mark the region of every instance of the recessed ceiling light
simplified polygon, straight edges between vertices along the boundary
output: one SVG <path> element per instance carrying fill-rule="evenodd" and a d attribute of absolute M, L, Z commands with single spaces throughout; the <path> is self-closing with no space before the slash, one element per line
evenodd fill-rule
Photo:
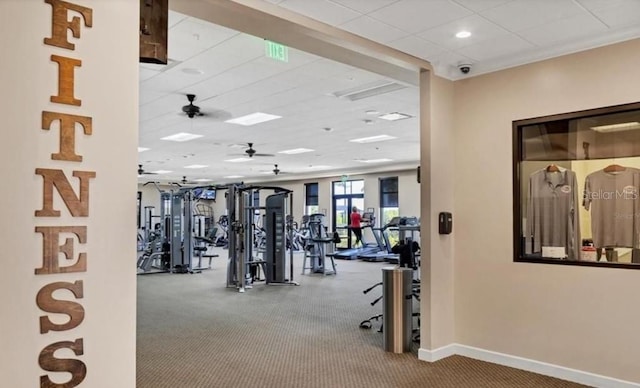
<path fill-rule="evenodd" d="M 234 179 L 238 178 L 242 178 L 245 176 L 237 175 L 228 175 L 230 176 L 226 176 L 223 178 Z"/>
<path fill-rule="evenodd" d="M 179 133 L 161 138 L 161 140 L 166 140 L 170 141 L 183 142 L 203 137 L 203 135 L 192 134 L 190 133 L 180 132 L 182 133 Z"/>
<path fill-rule="evenodd" d="M 264 122 L 265 122 L 281 118 L 281 116 L 273 115 L 260 112 L 256 112 L 251 114 L 236 118 L 225 121 L 227 123 L 237 124 L 245 126 L 249 126 Z"/>
<path fill-rule="evenodd" d="M 223 161 L 227 162 L 238 163 L 243 162 L 247 162 L 253 160 L 250 158 L 240 157 L 242 158 L 237 158 L 225 160 Z"/>
<path fill-rule="evenodd" d="M 391 159 L 386 158 L 382 158 L 380 159 L 372 159 L 368 160 L 364 159 L 356 159 L 356 161 L 363 163 L 380 163 L 394 161 Z"/>
<path fill-rule="evenodd" d="M 152 173 L 157 174 L 167 174 L 172 172 L 173 171 L 165 170 L 158 170 L 154 171 L 151 171 Z"/>
<path fill-rule="evenodd" d="M 210 182 L 211 180 L 212 179 L 202 178 L 198 178 L 200 179 L 196 179 L 193 181 L 200 182 Z"/>
<path fill-rule="evenodd" d="M 193 169 L 199 169 L 208 167 L 208 165 L 192 164 L 194 165 L 184 166 L 184 168 Z"/>
<path fill-rule="evenodd" d="M 349 140 L 350 142 L 363 143 L 368 143 L 384 141 L 395 139 L 396 139 L 396 137 L 387 135 L 378 135 L 376 136 L 367 137 Z"/>
<path fill-rule="evenodd" d="M 295 148 L 297 149 L 292 149 L 278 152 L 278 153 L 283 154 L 297 154 L 309 152 L 313 152 L 314 151 L 313 149 L 301 148 Z"/>
<path fill-rule="evenodd" d="M 393 112 L 391 113 L 390 113 L 379 116 L 380 119 L 382 119 L 390 121 L 394 121 L 411 118 L 413 116 L 406 114 L 397 112 Z"/>
<path fill-rule="evenodd" d="M 138 152 L 142 152 L 150 150 L 150 148 L 140 147 L 138 147 Z"/>
<path fill-rule="evenodd" d="M 631 130 L 640 129 L 640 122 L 628 122 L 616 124 L 606 125 L 591 127 L 592 130 L 603 133 L 613 132 L 617 132 Z"/>
<path fill-rule="evenodd" d="M 460 31 L 454 35 L 458 38 L 467 38 L 471 36 L 472 35 L 471 32 L 462 30 L 464 31 Z"/>

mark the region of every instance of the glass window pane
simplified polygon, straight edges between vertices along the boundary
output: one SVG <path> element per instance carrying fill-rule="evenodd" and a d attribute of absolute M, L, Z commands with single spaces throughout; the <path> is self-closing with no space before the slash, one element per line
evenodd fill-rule
<path fill-rule="evenodd" d="M 311 206 L 318 205 L 318 183 L 309 183 L 305 184 L 305 206 Z"/>
<path fill-rule="evenodd" d="M 516 261 L 592 265 L 640 267 L 640 166 L 640 103 L 517 121 L 513 123 L 515 140 L 514 149 L 514 216 L 517 221 L 514 233 Z"/>
<path fill-rule="evenodd" d="M 318 183 L 308 183 L 306 184 L 307 194 L 309 196 L 318 196 Z"/>
<path fill-rule="evenodd" d="M 398 192 L 398 181 L 397 177 L 393 177 L 395 178 L 384 178 L 380 180 L 380 186 L 381 192 Z"/>
<path fill-rule="evenodd" d="M 364 180 L 357 180 L 349 182 L 351 183 L 351 192 L 349 193 L 356 194 L 360 194 L 364 193 Z"/>
<path fill-rule="evenodd" d="M 391 193 L 389 194 L 382 194 L 381 199 L 381 207 L 395 207 L 399 206 L 398 203 L 398 194 L 396 193 Z"/>

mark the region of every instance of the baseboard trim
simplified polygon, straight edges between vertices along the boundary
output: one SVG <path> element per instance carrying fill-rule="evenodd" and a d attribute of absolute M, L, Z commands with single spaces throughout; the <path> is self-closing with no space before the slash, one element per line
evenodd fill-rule
<path fill-rule="evenodd" d="M 569 368 L 525 358 L 496 352 L 460 344 L 452 344 L 433 350 L 419 348 L 418 357 L 422 361 L 434 362 L 452 355 L 459 355 L 483 361 L 515 368 L 574 382 L 594 387 L 611 388 L 640 388 L 640 384 Z"/>
<path fill-rule="evenodd" d="M 456 344 L 452 344 L 433 350 L 431 350 L 420 348 L 418 352 L 418 359 L 429 362 L 434 362 L 456 354 Z"/>

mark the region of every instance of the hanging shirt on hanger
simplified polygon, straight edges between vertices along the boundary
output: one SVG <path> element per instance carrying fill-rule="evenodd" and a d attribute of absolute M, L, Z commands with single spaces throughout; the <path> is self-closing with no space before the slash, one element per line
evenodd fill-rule
<path fill-rule="evenodd" d="M 583 205 L 591 214 L 591 229 L 594 244 L 596 248 L 617 247 L 640 248 L 639 234 L 640 230 L 640 198 L 639 194 L 640 180 L 640 170 L 633 168 L 628 167 L 620 169 L 604 169 L 589 174 L 586 178 Z"/>
<path fill-rule="evenodd" d="M 564 247 L 566 257 L 570 260 L 578 260 L 580 248 L 580 235 L 578 217 L 578 199 L 577 180 L 575 172 L 553 165 L 553 169 L 547 168 L 536 171 L 529 177 L 529 192 L 527 212 L 527 235 L 533 239 L 532 253 L 541 254 L 543 247 Z"/>

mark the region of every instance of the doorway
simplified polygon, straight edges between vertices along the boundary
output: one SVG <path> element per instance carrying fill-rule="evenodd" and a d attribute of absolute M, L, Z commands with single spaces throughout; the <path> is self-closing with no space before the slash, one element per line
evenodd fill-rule
<path fill-rule="evenodd" d="M 355 241 L 355 236 L 349 227 L 350 221 L 350 215 L 352 207 L 356 206 L 361 213 L 364 206 L 364 180 L 354 180 L 352 181 L 344 181 L 333 182 L 332 188 L 333 196 L 332 208 L 333 210 L 333 229 L 337 232 L 340 237 L 340 243 L 336 244 L 336 249 L 347 249 L 352 248 Z"/>

